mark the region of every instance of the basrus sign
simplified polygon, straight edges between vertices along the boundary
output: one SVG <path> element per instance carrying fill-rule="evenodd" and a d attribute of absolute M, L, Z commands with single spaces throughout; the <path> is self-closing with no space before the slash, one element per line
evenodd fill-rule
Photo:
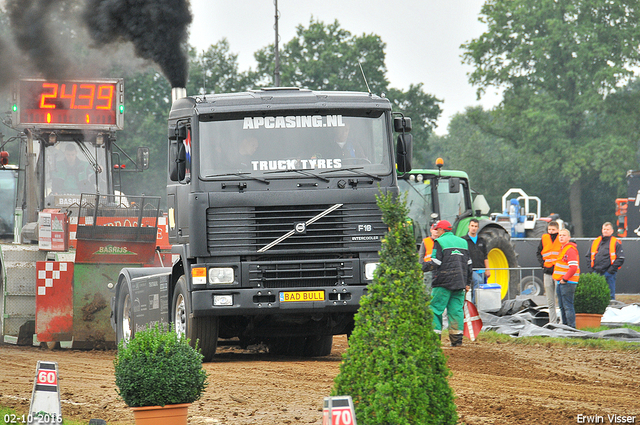
<path fill-rule="evenodd" d="M 105 264 L 114 263 L 148 265 L 154 262 L 156 245 L 158 241 L 158 230 L 156 226 L 157 219 L 153 217 L 142 218 L 142 226 L 138 225 L 137 219 L 133 218 L 113 217 L 98 217 L 94 226 L 93 217 L 84 217 L 83 223 L 79 222 L 76 231 L 76 262 L 83 263 L 100 263 Z"/>

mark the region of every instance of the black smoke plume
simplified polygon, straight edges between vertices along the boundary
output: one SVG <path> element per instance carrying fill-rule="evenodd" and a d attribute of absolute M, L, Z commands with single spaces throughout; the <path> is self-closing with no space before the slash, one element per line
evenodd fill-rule
<path fill-rule="evenodd" d="M 50 18 L 53 10 L 60 4 L 60 0 L 8 0 L 7 9 L 10 20 L 10 24 L 17 47 L 27 54 L 34 65 L 48 79 L 57 79 L 67 77 L 66 73 L 69 63 L 66 57 L 56 45 L 51 30 L 52 22 Z"/>
<path fill-rule="evenodd" d="M 123 41 L 129 41 L 133 43 L 137 56 L 156 62 L 161 68 L 172 87 L 186 87 L 188 71 L 188 59 L 184 48 L 188 37 L 187 28 L 192 19 L 187 0 L 88 0 L 84 16 L 89 32 L 94 41 L 100 45 Z"/>
<path fill-rule="evenodd" d="M 8 44 L 2 39 L 0 39 L 0 89 L 12 82 L 17 76 L 16 70 L 13 65 L 13 56 L 11 52 Z"/>

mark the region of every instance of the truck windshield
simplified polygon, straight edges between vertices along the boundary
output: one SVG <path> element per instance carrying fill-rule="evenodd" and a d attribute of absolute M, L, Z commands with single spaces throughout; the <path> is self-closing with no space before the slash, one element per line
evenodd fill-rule
<path fill-rule="evenodd" d="M 105 148 L 93 146 L 91 143 L 66 141 L 47 147 L 45 154 L 45 197 L 53 195 L 79 195 L 83 193 L 96 193 L 96 166 L 99 167 L 98 178 L 98 188 L 100 193 L 107 193 Z"/>
<path fill-rule="evenodd" d="M 363 172 L 376 175 L 390 174 L 391 170 L 390 141 L 384 115 L 381 111 L 377 117 L 359 117 L 340 114 L 320 115 L 243 116 L 236 119 L 199 122 L 199 148 L 200 176 L 205 179 L 231 173 L 237 176 L 252 176 L 298 178 L 304 174 L 285 172 L 291 170 L 305 170 L 305 174 L 312 173 L 317 174 L 327 171 L 337 171 L 330 176 L 340 175 L 339 170 L 356 167 Z M 344 172 L 350 176 L 354 173 Z"/>

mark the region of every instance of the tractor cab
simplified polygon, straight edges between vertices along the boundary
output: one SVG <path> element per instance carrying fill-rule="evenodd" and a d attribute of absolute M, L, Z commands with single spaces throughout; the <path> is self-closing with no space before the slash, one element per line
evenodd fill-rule
<path fill-rule="evenodd" d="M 106 194 L 113 190 L 113 179 L 106 149 L 104 142 L 96 143 L 94 139 L 88 141 L 81 139 L 72 139 L 44 145 L 37 161 L 43 165 L 36 168 L 43 170 L 39 190 L 42 196 L 44 208 L 59 208 L 79 205 L 79 201 L 81 193 L 99 193 Z"/>
<path fill-rule="evenodd" d="M 439 176 L 436 170 L 414 170 L 398 179 L 401 191 L 407 192 L 407 203 L 410 211 L 409 215 L 414 220 L 414 231 L 418 242 L 429 235 L 426 229 L 435 221 L 445 219 L 452 223 L 455 231 L 457 223 L 461 218 L 471 214 L 472 209 L 467 180 L 464 172 L 455 172 L 456 175 Z"/>

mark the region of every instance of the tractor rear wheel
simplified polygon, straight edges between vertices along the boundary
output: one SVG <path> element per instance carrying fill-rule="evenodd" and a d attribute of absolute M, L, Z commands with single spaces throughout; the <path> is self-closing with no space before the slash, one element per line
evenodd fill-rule
<path fill-rule="evenodd" d="M 480 235 L 485 241 L 489 266 L 491 270 L 491 275 L 488 279 L 488 283 L 497 283 L 501 285 L 501 299 L 506 297 L 513 298 L 519 294 L 519 281 L 518 270 L 517 255 L 507 232 L 503 229 L 495 227 L 485 227 L 480 231 Z"/>

